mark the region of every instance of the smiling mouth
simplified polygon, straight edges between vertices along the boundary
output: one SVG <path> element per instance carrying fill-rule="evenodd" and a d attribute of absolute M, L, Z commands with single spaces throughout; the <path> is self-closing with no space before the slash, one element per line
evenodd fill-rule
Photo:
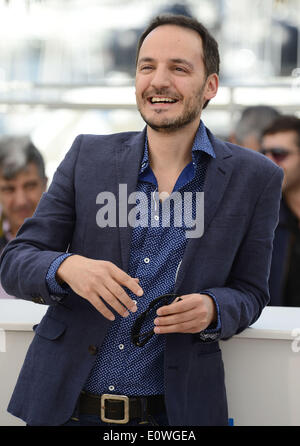
<path fill-rule="evenodd" d="M 178 102 L 178 100 L 176 99 L 165 97 L 160 97 L 152 96 L 154 97 L 149 97 L 148 100 L 151 104 L 172 104 Z"/>

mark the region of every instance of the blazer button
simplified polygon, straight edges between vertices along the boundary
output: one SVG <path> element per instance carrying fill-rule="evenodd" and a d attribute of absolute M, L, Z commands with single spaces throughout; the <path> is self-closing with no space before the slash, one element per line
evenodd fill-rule
<path fill-rule="evenodd" d="M 43 297 L 39 296 L 34 296 L 32 299 L 32 300 L 34 303 L 45 304 L 45 299 L 44 301 Z"/>
<path fill-rule="evenodd" d="M 93 345 L 89 345 L 88 350 L 91 355 L 96 355 L 98 351 L 98 350 L 97 346 Z"/>

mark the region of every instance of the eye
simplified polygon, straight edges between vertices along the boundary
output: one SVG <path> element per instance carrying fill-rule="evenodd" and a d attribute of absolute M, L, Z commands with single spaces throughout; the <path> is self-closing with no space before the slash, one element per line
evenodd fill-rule
<path fill-rule="evenodd" d="M 37 187 L 37 183 L 35 182 L 31 182 L 29 183 L 28 183 L 25 185 L 25 189 L 28 190 L 32 190 L 36 188 Z"/>
<path fill-rule="evenodd" d="M 140 71 L 150 71 L 153 67 L 149 65 L 144 65 L 146 66 L 142 66 L 140 69 Z"/>
<path fill-rule="evenodd" d="M 174 67 L 174 69 L 176 72 L 185 73 L 188 71 L 183 67 L 179 66 L 175 66 L 177 67 Z"/>
<path fill-rule="evenodd" d="M 13 193 L 14 193 L 15 189 L 12 187 L 6 186 L 8 187 L 2 187 L 1 189 L 1 193 L 4 194 L 9 195 Z"/>
<path fill-rule="evenodd" d="M 4 188 L 6 189 L 2 189 L 1 191 L 3 195 L 10 195 L 14 193 L 14 189 Z"/>

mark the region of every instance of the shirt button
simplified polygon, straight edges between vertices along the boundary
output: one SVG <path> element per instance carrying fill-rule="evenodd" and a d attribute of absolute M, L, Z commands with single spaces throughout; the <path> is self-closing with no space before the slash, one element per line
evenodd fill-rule
<path fill-rule="evenodd" d="M 150 261 L 150 259 L 146 257 L 145 259 L 144 257 L 144 263 L 148 264 Z"/>
<path fill-rule="evenodd" d="M 114 391 L 115 389 L 116 388 L 112 385 L 110 385 L 109 388 L 110 391 Z"/>
<path fill-rule="evenodd" d="M 154 218 L 157 222 L 159 220 L 159 216 L 157 215 L 155 215 Z"/>
<path fill-rule="evenodd" d="M 120 344 L 119 347 L 120 350 L 123 350 L 124 349 L 124 345 L 122 344 Z"/>

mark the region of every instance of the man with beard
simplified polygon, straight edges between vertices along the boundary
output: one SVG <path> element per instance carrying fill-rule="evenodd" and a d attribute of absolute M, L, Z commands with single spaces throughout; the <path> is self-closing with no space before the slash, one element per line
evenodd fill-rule
<path fill-rule="evenodd" d="M 138 44 L 136 68 L 136 98 L 138 108 L 147 125 L 144 131 L 103 136 L 80 135 L 76 140 L 55 174 L 52 184 L 38 207 L 35 217 L 24 225 L 17 238 L 6 250 L 2 259 L 1 272 L 5 287 L 20 297 L 49 305 L 49 309 L 37 328 L 8 409 L 31 425 L 107 425 L 111 424 L 194 425 L 227 425 L 228 419 L 223 364 L 218 341 L 240 332 L 256 321 L 268 300 L 268 278 L 274 229 L 277 223 L 282 175 L 281 169 L 261 155 L 216 139 L 201 121 L 202 110 L 216 94 L 218 87 L 219 55 L 217 42 L 198 21 L 182 16 L 163 16 L 155 19 L 143 33 Z M 124 219 L 125 200 L 132 205 L 132 193 L 136 193 L 140 211 L 132 228 Z M 204 230 L 197 238 L 191 229 L 203 220 L 197 199 L 204 191 Z M 170 211 L 170 225 L 163 224 L 162 214 L 168 203 Z M 173 218 L 179 207 L 184 217 L 180 226 Z M 190 198 L 190 213 L 182 206 L 184 197 Z M 122 199 L 124 184 L 127 195 Z M 143 223 L 148 212 L 148 225 Z M 103 208 L 107 215 L 105 224 Z"/>
<path fill-rule="evenodd" d="M 300 307 L 300 282 L 299 278 L 300 258 L 300 119 L 295 116 L 286 115 L 277 119 L 264 131 L 261 152 L 268 157 L 282 168 L 284 172 L 284 178 L 282 188 L 282 197 L 279 222 L 275 232 L 273 253 L 270 276 L 270 305 L 277 306 L 289 306 Z"/>

